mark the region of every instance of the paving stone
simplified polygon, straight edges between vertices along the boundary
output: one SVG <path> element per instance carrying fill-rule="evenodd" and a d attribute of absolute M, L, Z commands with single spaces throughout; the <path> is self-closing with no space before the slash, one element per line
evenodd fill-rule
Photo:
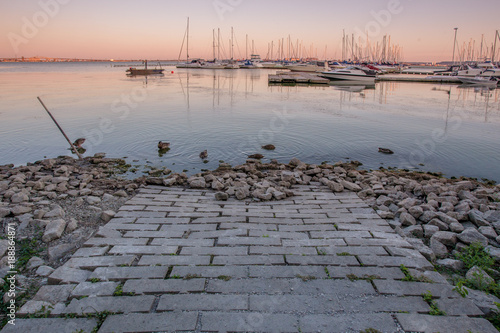
<path fill-rule="evenodd" d="M 205 265 L 210 265 L 210 256 L 201 256 L 167 255 L 160 256 L 148 255 L 142 256 L 137 265 L 140 266 L 150 266 L 154 265 L 171 266 L 182 266 Z"/>
<path fill-rule="evenodd" d="M 132 246 L 134 245 L 128 246 L 116 245 L 107 253 L 112 254 L 135 254 L 139 255 L 150 254 L 175 254 L 177 250 L 177 246 L 148 246 L 150 245 L 142 246 Z"/>
<path fill-rule="evenodd" d="M 175 239 L 159 238 L 155 238 L 152 242 L 147 245 L 153 247 L 154 245 L 167 246 L 180 246 L 184 247 L 209 246 L 213 246 L 215 241 L 214 239 Z"/>
<path fill-rule="evenodd" d="M 479 318 L 459 317 L 437 316 L 418 314 L 396 314 L 395 316 L 405 331 L 430 333 L 434 332 L 447 333 L 462 333 L 471 332 L 492 333 L 496 333 L 498 332 L 491 323 L 484 319 Z"/>
<path fill-rule="evenodd" d="M 381 313 L 379 314 L 355 314 L 333 315 L 307 315 L 300 318 L 299 322 L 299 326 L 302 332 L 330 332 L 334 327 L 334 332 L 359 332 L 364 331 L 370 328 L 382 332 L 397 332 L 397 327 L 390 314 Z"/>
<path fill-rule="evenodd" d="M 78 314 L 95 313 L 105 311 L 109 311 L 115 313 L 145 312 L 149 312 L 152 308 L 155 297 L 151 295 L 143 295 L 139 296 L 93 296 L 80 299 L 73 298 L 64 313 L 74 313 Z"/>
<path fill-rule="evenodd" d="M 86 241 L 83 246 L 85 247 L 96 246 L 103 246 L 128 245 L 132 246 L 133 245 L 146 245 L 149 240 L 148 238 L 101 238 L 93 237 Z"/>
<path fill-rule="evenodd" d="M 147 314 L 137 313 L 133 313 L 121 315 L 114 315 L 108 316 L 99 330 L 98 333 L 135 332 L 163 332 L 186 331 L 195 331 L 198 315 L 196 312 L 187 312 L 171 313 L 151 313 Z"/>
<path fill-rule="evenodd" d="M 306 266 L 253 266 L 249 268 L 249 277 L 262 278 L 286 278 L 307 277 L 320 278 L 320 279 L 328 277 L 323 267 L 313 266 L 310 267 Z"/>
<path fill-rule="evenodd" d="M 48 283 L 51 284 L 72 284 L 70 283 L 77 284 L 83 282 L 90 276 L 91 272 L 89 271 L 79 269 L 70 267 L 66 265 L 58 268 L 48 277 Z"/>
<path fill-rule="evenodd" d="M 344 308 L 335 296 L 329 295 L 316 295 L 312 296 L 304 295 L 293 295 L 286 294 L 282 295 L 249 295 L 249 310 L 268 313 L 304 313 L 308 312 L 321 313 L 328 313 L 342 311 Z"/>
<path fill-rule="evenodd" d="M 318 251 L 321 253 L 333 255 L 347 255 L 345 254 L 354 255 L 378 255 L 387 256 L 388 252 L 381 246 L 358 246 L 354 247 L 344 246 L 330 246 L 328 247 L 318 247 Z"/>
<path fill-rule="evenodd" d="M 78 298 L 86 296 L 111 296 L 115 293 L 116 287 L 120 284 L 117 282 L 94 282 L 96 283 L 88 282 L 82 282 L 73 289 L 71 293 L 70 298 Z"/>
<path fill-rule="evenodd" d="M 371 266 L 394 267 L 400 267 L 402 264 L 408 268 L 433 269 L 433 265 L 422 256 L 421 258 L 402 257 L 386 256 L 369 256 L 361 255 L 357 257 L 361 263 L 366 266 Z"/>
<path fill-rule="evenodd" d="M 187 276 L 195 276 L 203 278 L 221 278 L 225 279 L 227 278 L 231 279 L 235 278 L 244 278 L 248 277 L 248 273 L 249 267 L 243 266 L 174 266 L 170 275 L 171 276 L 178 276 L 183 278 Z M 255 267 L 260 267 L 258 266 L 252 266 Z"/>
<path fill-rule="evenodd" d="M 205 279 L 193 279 L 189 280 L 171 279 L 164 280 L 162 279 L 139 279 L 137 280 L 127 280 L 123 287 L 123 292 L 126 293 L 132 292 L 138 294 L 159 294 L 163 293 L 186 292 L 200 292 L 205 290 Z"/>
<path fill-rule="evenodd" d="M 464 315 L 471 316 L 482 316 L 483 312 L 469 299 L 462 299 L 459 301 L 453 298 L 440 298 L 435 301 L 439 309 L 444 311 L 448 316 L 460 316 Z"/>
<path fill-rule="evenodd" d="M 97 325 L 97 319 L 91 318 L 90 319 L 86 318 L 39 318 L 35 319 L 31 318 L 32 319 L 16 319 L 15 325 L 8 324 L 2 329 L 1 333 L 15 333 L 24 332 L 37 333 L 58 332 L 62 333 L 85 332 L 91 332 Z"/>
<path fill-rule="evenodd" d="M 19 309 L 17 310 L 16 315 L 19 317 L 24 317 L 30 315 L 30 314 L 41 313 L 47 314 L 48 313 L 52 310 L 53 306 L 53 304 L 49 302 L 38 300 L 29 300 Z"/>
<path fill-rule="evenodd" d="M 356 267 L 352 266 L 348 267 L 338 266 L 328 266 L 327 269 L 331 278 L 347 278 L 348 276 L 360 278 L 387 279 L 395 279 L 399 280 L 405 277 L 400 268 L 392 267 Z"/>
<path fill-rule="evenodd" d="M 281 245 L 281 240 L 277 238 L 263 237 L 221 237 L 218 241 L 218 245 L 269 245 L 267 246 L 275 245 L 273 246 Z"/>
<path fill-rule="evenodd" d="M 350 295 L 339 297 L 339 301 L 343 308 L 347 313 L 360 312 L 366 313 L 375 312 L 399 312 L 422 313 L 428 312 L 430 309 L 429 305 L 424 301 L 422 297 L 413 296 L 407 297 L 388 296 L 380 295 Z"/>
<path fill-rule="evenodd" d="M 294 315 L 280 314 L 263 314 L 255 312 L 243 313 L 208 312 L 207 312 L 203 312 L 201 318 L 201 331 L 226 332 L 296 332 L 298 328 L 297 324 L 297 320 Z"/>
<path fill-rule="evenodd" d="M 374 284 L 378 291 L 382 294 L 395 294 L 401 296 L 420 296 L 428 291 L 435 297 L 448 297 L 457 298 L 461 297 L 457 292 L 452 290 L 453 286 L 435 283 L 411 282 L 404 281 L 384 280 L 374 280 Z"/>
<path fill-rule="evenodd" d="M 311 233 L 310 231 L 311 237 L 312 238 L 322 238 L 326 239 L 331 238 L 372 238 L 372 235 L 367 231 L 338 231 L 318 232 L 312 231 Z"/>
<path fill-rule="evenodd" d="M 283 240 L 282 242 L 282 246 L 286 247 L 299 246 L 307 247 L 328 246 L 345 246 L 346 242 L 342 239 L 310 239 L 308 240 Z"/>
<path fill-rule="evenodd" d="M 68 285 L 45 285 L 40 288 L 32 300 L 37 301 L 41 301 L 48 302 L 54 304 L 61 302 L 66 302 L 74 289 L 76 285 L 72 284 Z"/>
<path fill-rule="evenodd" d="M 284 257 L 281 255 L 247 255 L 245 256 L 215 256 L 213 260 L 212 264 L 217 265 L 284 265 L 285 263 Z"/>
<path fill-rule="evenodd" d="M 162 266 L 157 266 L 153 267 L 100 267 L 96 268 L 89 278 L 92 279 L 98 279 L 102 281 L 117 281 L 131 279 L 136 279 L 143 278 L 145 279 L 158 278 L 162 279 L 166 277 L 168 269 L 168 267 Z"/>
<path fill-rule="evenodd" d="M 244 295 L 214 295 L 192 294 L 179 294 L 177 295 L 162 295 L 156 310 L 157 312 L 166 311 L 196 311 L 203 310 L 218 311 L 241 310 L 248 310 L 248 296 Z"/>
<path fill-rule="evenodd" d="M 345 242 L 346 242 L 348 246 L 391 246 L 409 248 L 413 248 L 411 244 L 406 241 L 402 239 L 388 239 L 366 238 L 345 238 Z"/>
<path fill-rule="evenodd" d="M 89 257 L 75 258 L 71 258 L 66 262 L 65 266 L 68 267 L 88 269 L 92 270 L 98 267 L 118 266 L 122 266 L 126 265 L 130 266 L 135 259 L 137 259 L 135 255 L 119 255 L 114 256 L 99 256 Z"/>
<path fill-rule="evenodd" d="M 283 255 L 288 254 L 309 255 L 313 255 L 318 254 L 317 250 L 313 247 L 297 247 L 267 246 L 249 246 L 249 255 L 260 254 L 268 254 L 266 255 L 275 254 L 279 254 Z"/>
<path fill-rule="evenodd" d="M 110 247 L 108 246 L 104 246 L 100 247 L 87 247 L 78 249 L 72 256 L 73 257 L 85 257 L 102 256 L 106 254 Z"/>
<path fill-rule="evenodd" d="M 235 256 L 239 256 L 248 254 L 248 246 L 230 246 L 232 247 L 226 246 L 228 247 L 182 247 L 180 254 L 183 255 L 217 255 L 221 256 L 226 255 Z"/>
<path fill-rule="evenodd" d="M 286 260 L 288 264 L 293 265 L 331 265 L 338 266 L 336 265 L 351 266 L 358 266 L 360 265 L 356 257 L 352 256 L 325 255 L 306 256 L 297 255 L 286 255 Z"/>

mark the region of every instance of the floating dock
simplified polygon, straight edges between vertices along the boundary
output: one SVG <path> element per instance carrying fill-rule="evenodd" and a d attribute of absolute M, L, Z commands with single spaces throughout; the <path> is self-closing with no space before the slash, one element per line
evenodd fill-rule
<path fill-rule="evenodd" d="M 293 72 L 282 71 L 275 74 L 268 74 L 268 83 L 285 84 L 295 84 L 299 83 L 314 84 L 331 84 L 332 81 L 326 78 L 319 76 L 319 73 Z M 379 81 L 408 82 L 442 83 L 463 83 L 453 76 L 440 75 L 428 76 L 424 75 L 400 74 L 386 74 L 384 75 L 378 75 L 376 80 Z"/>

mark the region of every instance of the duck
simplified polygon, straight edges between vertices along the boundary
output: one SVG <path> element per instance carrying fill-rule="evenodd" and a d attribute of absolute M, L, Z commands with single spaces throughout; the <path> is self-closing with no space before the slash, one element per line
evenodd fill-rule
<path fill-rule="evenodd" d="M 87 140 L 84 138 L 79 138 L 75 140 L 73 144 L 73 146 L 75 146 L 77 148 L 81 148 L 81 145 Z"/>
<path fill-rule="evenodd" d="M 385 154 L 393 154 L 395 153 L 391 150 L 387 148 L 378 148 L 378 151 Z"/>
<path fill-rule="evenodd" d="M 268 144 L 263 146 L 260 148 L 267 150 L 275 150 L 276 147 L 275 146 L 271 144 Z"/>
<path fill-rule="evenodd" d="M 264 158 L 265 157 L 261 154 L 251 154 L 253 155 L 249 155 L 248 158 L 253 159 L 257 159 L 259 160 Z"/>
<path fill-rule="evenodd" d="M 199 154 L 200 159 L 201 158 L 202 159 L 206 159 L 208 157 L 208 153 L 207 150 L 205 150 L 203 151 Z"/>
<path fill-rule="evenodd" d="M 163 150 L 168 149 L 170 147 L 170 143 L 169 142 L 165 142 L 159 141 L 158 145 L 158 149 Z"/>

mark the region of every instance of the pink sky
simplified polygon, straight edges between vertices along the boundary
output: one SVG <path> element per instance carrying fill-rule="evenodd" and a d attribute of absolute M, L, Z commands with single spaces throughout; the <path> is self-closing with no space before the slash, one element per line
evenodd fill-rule
<path fill-rule="evenodd" d="M 454 28 L 458 27 L 458 42 L 459 48 L 475 39 L 475 52 L 478 54 L 483 33 L 485 45 L 491 48 L 499 24 L 500 0 L 467 1 L 463 0 L 416 1 L 406 0 L 362 0 L 342 1 L 320 0 L 301 1 L 291 0 L 206 0 L 172 1 L 146 0 L 141 1 L 123 0 L 50 0 L 28 1 L 1 1 L 0 10 L 3 14 L 0 30 L 0 57 L 33 56 L 108 59 L 177 59 L 179 54 L 186 27 L 186 18 L 190 17 L 190 57 L 212 58 L 212 29 L 220 28 L 227 56 L 231 27 L 234 27 L 236 41 L 240 48 L 235 48 L 235 58 L 244 57 L 246 35 L 255 42 L 256 52 L 265 57 L 268 52 L 268 44 L 290 36 L 295 45 L 298 39 L 303 48 L 322 58 L 331 59 L 340 59 L 342 52 L 342 32 L 344 28 L 347 35 L 355 34 L 355 40 L 365 43 L 367 30 L 372 44 L 382 41 L 383 35 L 390 35 L 393 44 L 397 44 L 403 49 L 403 61 L 433 61 L 452 60 Z"/>

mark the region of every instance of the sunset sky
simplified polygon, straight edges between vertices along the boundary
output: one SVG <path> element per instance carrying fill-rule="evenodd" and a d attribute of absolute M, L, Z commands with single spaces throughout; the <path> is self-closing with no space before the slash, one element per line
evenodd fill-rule
<path fill-rule="evenodd" d="M 384 35 L 390 35 L 393 44 L 397 44 L 403 49 L 403 61 L 433 61 L 452 60 L 454 28 L 458 27 L 458 42 L 459 48 L 474 39 L 477 53 L 484 33 L 485 44 L 491 49 L 496 30 L 500 29 L 500 0 L 479 0 L 475 1 L 457 0 L 359 0 L 343 1 L 321 0 L 187 0 L 183 1 L 161 0 L 20 0 L 14 1 L 0 0 L 2 19 L 0 26 L 0 58 L 8 57 L 35 56 L 104 59 L 178 59 L 186 27 L 186 19 L 190 17 L 190 57 L 212 58 L 212 29 L 220 28 L 226 56 L 232 27 L 235 33 L 235 58 L 244 57 L 246 35 L 255 42 L 256 52 L 264 58 L 268 52 L 268 44 L 274 41 L 276 53 L 278 40 L 290 36 L 294 44 L 299 41 L 309 53 L 312 47 L 314 55 L 324 58 L 333 59 L 339 59 L 342 54 L 342 31 L 356 35 L 355 40 L 366 42 L 366 30 L 372 43 L 381 42 Z"/>

